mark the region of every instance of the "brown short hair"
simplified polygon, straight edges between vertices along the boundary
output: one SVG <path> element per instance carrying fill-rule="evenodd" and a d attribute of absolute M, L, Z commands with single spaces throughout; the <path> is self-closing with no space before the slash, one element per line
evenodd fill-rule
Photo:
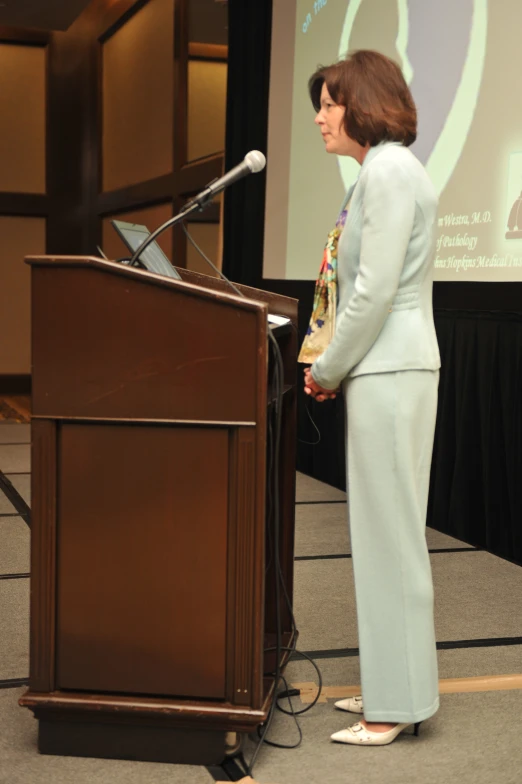
<path fill-rule="evenodd" d="M 368 143 L 373 147 L 383 141 L 398 141 L 409 147 L 415 140 L 417 133 L 417 112 L 411 93 L 399 67 L 393 60 L 377 52 L 368 50 L 360 50 L 351 54 L 344 60 L 326 67 L 320 67 L 309 80 L 309 92 L 314 108 L 319 112 L 322 87 L 325 83 L 331 98 L 338 104 L 346 107 L 344 125 L 347 135 L 363 146 Z"/>

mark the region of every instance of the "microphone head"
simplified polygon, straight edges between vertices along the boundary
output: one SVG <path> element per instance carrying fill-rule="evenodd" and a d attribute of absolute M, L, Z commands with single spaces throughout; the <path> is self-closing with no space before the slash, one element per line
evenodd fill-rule
<path fill-rule="evenodd" d="M 245 156 L 244 161 L 252 173 L 256 173 L 261 171 L 265 168 L 266 164 L 266 158 L 264 154 L 259 151 L 255 150 L 251 151 Z"/>

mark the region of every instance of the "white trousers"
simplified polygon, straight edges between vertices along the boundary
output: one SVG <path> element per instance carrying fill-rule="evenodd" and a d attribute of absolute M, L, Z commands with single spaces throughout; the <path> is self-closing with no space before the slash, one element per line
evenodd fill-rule
<path fill-rule="evenodd" d="M 354 570 L 364 716 L 369 722 L 417 722 L 428 718 L 439 709 L 438 674 L 433 612 L 433 584 L 425 531 L 431 461 L 436 418 L 439 372 L 410 370 L 398 372 L 358 376 L 344 382 L 347 430 L 347 487 L 349 520 Z"/>

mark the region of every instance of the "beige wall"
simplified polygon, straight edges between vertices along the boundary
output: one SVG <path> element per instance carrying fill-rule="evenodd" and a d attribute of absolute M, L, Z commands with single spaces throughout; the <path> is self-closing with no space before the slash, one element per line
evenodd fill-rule
<path fill-rule="evenodd" d="M 227 79 L 227 62 L 222 62 L 199 60 L 190 60 L 188 68 L 188 157 L 189 161 L 223 151 L 225 146 L 226 85 Z"/>
<path fill-rule="evenodd" d="M 42 47 L 7 44 L 0 44 L 0 112 L 3 120 L 0 126 L 0 192 L 44 194 L 46 189 L 45 131 L 46 101 L 46 49 Z M 45 218 L 15 217 L 0 215 L 0 375 L 30 374 L 30 269 L 24 262 L 24 256 L 46 253 L 46 233 Z"/>
<path fill-rule="evenodd" d="M 45 48 L 19 45 L 0 44 L 0 111 L 3 119 L 0 125 L 0 191 L 12 192 L 45 193 L 46 188 L 45 177 L 45 61 L 46 53 Z"/>
<path fill-rule="evenodd" d="M 30 267 L 23 262 L 26 255 L 40 255 L 45 253 L 45 220 L 41 218 L 15 217 L 0 216 L 0 261 L 2 276 L 0 291 L 0 374 L 30 374 Z"/>
<path fill-rule="evenodd" d="M 171 172 L 173 165 L 173 61 L 174 0 L 154 0 L 146 5 L 103 44 L 102 63 L 103 118 L 102 123 L 103 168 L 103 190 L 108 191 L 151 179 Z"/>
<path fill-rule="evenodd" d="M 218 223 L 208 223 L 194 222 L 187 224 L 187 228 L 196 243 L 219 270 L 221 268 L 220 249 L 220 228 Z M 187 240 L 187 269 L 193 270 L 206 275 L 215 276 L 217 275 L 201 256 L 195 248 Z"/>

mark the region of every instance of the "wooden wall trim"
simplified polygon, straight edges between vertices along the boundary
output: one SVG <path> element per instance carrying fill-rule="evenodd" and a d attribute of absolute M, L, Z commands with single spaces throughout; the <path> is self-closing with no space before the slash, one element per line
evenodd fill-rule
<path fill-rule="evenodd" d="M 40 31 L 27 28 L 5 26 L 0 24 L 0 43 L 18 44 L 23 45 L 44 47 L 50 42 L 50 33 L 45 31 Z"/>
<path fill-rule="evenodd" d="M 101 216 L 115 213 L 119 211 L 126 211 L 146 206 L 147 207 L 160 203 L 171 202 L 174 188 L 173 174 L 167 174 L 156 178 L 119 189 L 98 194 L 97 213 Z"/>
<path fill-rule="evenodd" d="M 113 35 L 136 13 L 147 4 L 151 0 L 118 0 L 117 2 L 113 2 L 103 9 L 97 20 L 96 29 L 96 37 L 100 43 L 104 43 Z"/>
<path fill-rule="evenodd" d="M 47 216 L 49 209 L 49 202 L 48 197 L 44 194 L 36 194 L 16 192 L 0 192 L 0 214 L 4 215 L 19 216 Z"/>
<path fill-rule="evenodd" d="M 100 227 L 95 215 L 96 199 L 99 190 L 98 163 L 98 102 L 99 96 L 97 66 L 99 46 L 92 33 L 99 11 L 95 3 L 88 6 L 67 32 L 53 37 L 48 50 L 47 89 L 47 192 L 50 201 L 47 252 L 53 254 L 82 253 L 94 253 L 100 241 Z"/>
<path fill-rule="evenodd" d="M 224 61 L 228 60 L 228 46 L 226 45 L 191 42 L 188 45 L 188 54 L 191 59 L 204 59 Z"/>
<path fill-rule="evenodd" d="M 173 96 L 174 116 L 176 120 L 176 131 L 173 135 L 173 167 L 176 189 L 173 193 L 173 214 L 178 213 L 182 207 L 188 193 L 193 194 L 199 191 L 197 185 L 193 191 L 187 191 L 180 181 L 180 173 L 187 161 L 188 139 L 188 48 L 189 26 L 189 0 L 176 0 L 174 18 L 173 87 Z M 185 266 L 187 249 L 186 238 L 181 228 L 177 226 L 172 233 L 172 258 L 178 260 L 184 260 Z"/>
<path fill-rule="evenodd" d="M 0 374 L 0 394 L 5 395 L 28 395 L 31 391 L 31 375 L 27 374 Z"/>
<path fill-rule="evenodd" d="M 186 221 L 186 223 L 206 223 L 215 224 L 220 223 L 221 205 L 216 203 L 212 203 L 206 207 L 204 211 L 193 212 Z"/>
<path fill-rule="evenodd" d="M 178 119 L 176 126 L 176 132 L 173 136 L 173 161 L 175 173 L 187 163 L 188 113 L 188 48 L 189 0 L 177 0 L 175 5 L 174 22 L 174 67 L 173 90 L 173 103 L 175 111 L 175 115 Z"/>
<path fill-rule="evenodd" d="M 219 153 L 187 164 L 177 172 L 178 194 L 182 196 L 187 196 L 195 194 L 204 189 L 205 185 L 222 175 L 223 171 L 223 161 L 224 157 L 223 153 Z"/>

